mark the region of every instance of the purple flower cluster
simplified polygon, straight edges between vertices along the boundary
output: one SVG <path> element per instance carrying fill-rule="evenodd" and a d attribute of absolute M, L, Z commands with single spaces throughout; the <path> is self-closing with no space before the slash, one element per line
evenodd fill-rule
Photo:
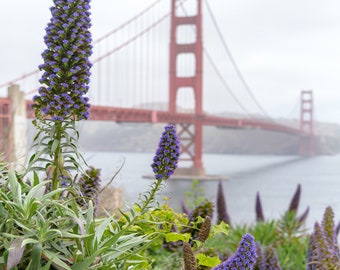
<path fill-rule="evenodd" d="M 282 268 L 278 259 L 278 257 L 275 249 L 271 246 L 266 246 L 263 252 L 262 259 L 261 263 L 260 261 L 260 265 L 261 265 L 259 269 L 262 270 L 262 269 L 265 270 L 269 269 L 272 270 L 282 270 Z"/>
<path fill-rule="evenodd" d="M 314 230 L 309 239 L 308 247 L 307 252 L 307 270 L 318 269 L 319 265 L 323 267 L 322 269 L 340 269 L 340 254 L 335 231 L 333 217 L 334 219 L 334 214 L 331 207 L 327 207 L 324 214 L 321 226 L 317 221 L 314 226 Z"/>
<path fill-rule="evenodd" d="M 256 245 L 256 253 L 257 257 L 256 260 L 256 264 L 254 265 L 254 269 L 259 270 L 282 270 L 279 259 L 276 252 L 275 248 L 271 246 L 267 246 L 263 248 L 259 242 L 257 242 Z"/>
<path fill-rule="evenodd" d="M 101 186 L 100 171 L 100 169 L 97 169 L 91 166 L 86 170 L 86 171 L 77 181 L 81 194 L 80 198 L 77 199 L 77 202 L 79 205 L 84 207 L 87 206 L 87 201 L 90 200 L 93 202 L 95 213 L 96 215 L 98 208 L 98 198 Z"/>
<path fill-rule="evenodd" d="M 180 153 L 180 145 L 174 125 L 170 124 L 171 125 L 165 126 L 165 130 L 162 134 L 155 157 L 154 156 L 153 162 L 151 166 L 155 175 L 155 179 L 162 179 L 166 180 L 172 175 L 177 167 L 177 165 Z"/>
<path fill-rule="evenodd" d="M 255 245 L 254 238 L 251 234 L 247 234 L 243 236 L 238 248 L 234 255 L 232 256 L 227 260 L 214 268 L 212 269 L 215 270 L 252 270 L 256 261 L 256 249 Z"/>
<path fill-rule="evenodd" d="M 52 119 L 61 121 L 72 117 L 77 120 L 88 119 L 90 106 L 88 97 L 84 97 L 89 88 L 91 64 L 89 58 L 92 53 L 92 38 L 89 29 L 91 25 L 89 8 L 90 9 L 89 0 L 54 0 L 54 6 L 50 8 L 52 17 L 46 29 L 46 34 L 44 38 L 47 48 L 42 54 L 44 63 L 38 67 L 43 72 L 40 82 L 42 85 L 39 89 L 39 94 L 33 97 L 35 113 L 38 118 L 48 117 Z"/>
<path fill-rule="evenodd" d="M 85 197 L 89 199 L 92 199 L 95 203 L 100 189 L 100 185 L 101 181 L 100 176 L 100 169 L 97 169 L 91 166 L 88 170 L 86 170 L 85 174 L 82 175 L 80 179 L 78 179 L 78 184 L 83 197 Z"/>

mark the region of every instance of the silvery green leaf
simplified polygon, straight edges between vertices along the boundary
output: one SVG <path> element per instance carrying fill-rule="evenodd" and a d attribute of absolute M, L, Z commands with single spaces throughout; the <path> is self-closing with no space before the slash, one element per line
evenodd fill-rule
<path fill-rule="evenodd" d="M 26 246 L 22 246 L 22 239 L 18 238 L 17 238 L 13 240 L 9 249 L 8 255 L 7 264 L 6 268 L 9 270 L 17 266 L 20 262 L 22 258 L 25 247 Z"/>

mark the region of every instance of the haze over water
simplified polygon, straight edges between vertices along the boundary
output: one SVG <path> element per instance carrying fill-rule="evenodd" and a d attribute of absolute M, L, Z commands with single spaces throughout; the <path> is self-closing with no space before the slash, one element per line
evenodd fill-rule
<path fill-rule="evenodd" d="M 229 180 L 223 181 L 224 191 L 227 204 L 227 208 L 233 223 L 251 223 L 255 221 L 255 200 L 256 192 L 260 191 L 265 218 L 270 219 L 280 217 L 287 209 L 298 184 L 301 184 L 302 190 L 298 214 L 300 214 L 309 206 L 310 210 L 307 222 L 307 229 L 311 229 L 316 220 L 321 220 L 325 208 L 330 205 L 335 213 L 335 223 L 339 222 L 340 214 L 340 155 L 330 156 L 319 156 L 305 159 L 295 156 L 261 156 L 204 154 L 203 160 L 207 174 L 228 176 Z M 123 200 L 128 203 L 136 201 L 139 194 L 147 190 L 151 183 L 151 179 L 145 179 L 141 176 L 153 174 L 150 165 L 154 155 L 150 153 L 88 152 L 89 164 L 102 169 L 102 178 L 105 183 L 114 173 L 123 157 L 125 158 L 125 163 L 120 173 L 113 182 L 113 186 L 123 188 Z M 180 203 L 185 197 L 185 192 L 190 191 L 192 181 L 169 180 L 162 191 L 161 196 L 171 198 L 167 203 L 176 210 L 180 210 Z M 204 190 L 207 198 L 215 203 L 218 181 L 203 181 L 199 184 Z"/>

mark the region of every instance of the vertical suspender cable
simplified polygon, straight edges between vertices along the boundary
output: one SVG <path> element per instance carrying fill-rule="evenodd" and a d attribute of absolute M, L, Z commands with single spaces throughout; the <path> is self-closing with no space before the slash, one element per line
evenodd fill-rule
<path fill-rule="evenodd" d="M 109 105 L 113 103 L 109 102 L 111 101 L 111 90 L 110 86 L 111 76 L 111 58 L 112 60 L 113 56 L 111 56 L 106 59 L 106 70 L 105 87 L 105 94 L 106 92 L 105 99 L 105 105 Z M 106 39 L 106 51 L 110 50 L 109 49 L 109 39 Z"/>
<path fill-rule="evenodd" d="M 101 83 L 101 63 L 102 62 L 98 63 L 97 72 L 97 92 L 96 90 L 97 94 L 97 104 L 100 105 L 100 99 Z M 99 43 L 98 50 L 98 55 L 102 54 L 101 53 L 101 46 Z"/>
<path fill-rule="evenodd" d="M 234 66 L 235 70 L 244 86 L 250 96 L 254 102 L 263 114 L 270 119 L 272 119 L 257 100 L 255 97 L 246 81 L 237 65 L 229 49 L 220 29 L 209 5 L 208 1 L 203 1 L 206 5 L 209 14 L 211 18 L 220 39 L 224 48 L 228 55 L 233 66 Z"/>
<path fill-rule="evenodd" d="M 132 82 L 132 95 L 134 107 L 138 105 L 138 101 L 137 96 L 138 98 L 138 92 L 136 88 L 136 86 L 137 70 L 138 70 L 136 58 L 138 45 L 138 41 L 134 42 L 132 50 L 132 61 L 133 73 L 131 78 Z M 138 31 L 137 27 L 138 25 L 138 21 L 136 21 L 136 23 L 134 26 L 134 31 L 132 32 L 137 33 Z"/>
<path fill-rule="evenodd" d="M 150 41 L 150 35 L 146 35 L 148 36 L 145 36 L 146 48 L 146 59 L 145 63 L 146 69 L 146 83 L 145 88 L 146 86 L 145 92 L 146 90 L 146 98 L 147 102 L 149 102 L 150 88 L 149 89 L 150 75 L 151 70 L 150 67 L 150 44 L 149 39 Z M 149 17 L 147 17 L 146 22 L 147 25 L 149 25 Z M 152 29 L 151 32 L 155 30 L 153 29 Z"/>
<path fill-rule="evenodd" d="M 138 40 L 139 44 L 139 52 L 138 57 L 139 63 L 139 67 L 138 74 L 139 72 L 138 80 L 137 91 L 141 98 L 141 102 L 143 102 L 144 101 L 143 96 L 143 88 L 142 90 L 143 82 L 143 41 L 140 39 Z M 140 26 L 138 27 L 142 28 L 142 22 L 141 22 L 137 24 Z"/>

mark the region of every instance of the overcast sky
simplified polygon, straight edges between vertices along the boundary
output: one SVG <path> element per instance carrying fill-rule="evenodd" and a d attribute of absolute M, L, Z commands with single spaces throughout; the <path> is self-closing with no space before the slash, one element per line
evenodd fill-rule
<path fill-rule="evenodd" d="M 239 67 L 256 97 L 267 112 L 275 117 L 286 117 L 293 109 L 297 103 L 300 91 L 313 89 L 315 98 L 316 118 L 322 121 L 340 123 L 340 0 L 288 0 L 284 1 L 262 0 L 253 1 L 247 0 L 209 0 L 210 6 L 214 13 L 229 47 Z M 40 55 L 45 48 L 43 42 L 44 30 L 50 18 L 49 8 L 53 2 L 49 0 L 0 0 L 0 60 L 1 64 L 0 85 L 33 70 L 42 62 Z M 149 5 L 155 0 L 93 0 L 91 3 L 93 24 L 92 31 L 94 40 L 113 29 Z M 204 43 L 208 44 L 212 30 L 207 29 L 204 38 Z M 208 107 L 212 101 L 206 100 Z M 170 4 L 169 0 L 161 0 Z M 208 17 L 203 19 L 208 23 Z"/>

